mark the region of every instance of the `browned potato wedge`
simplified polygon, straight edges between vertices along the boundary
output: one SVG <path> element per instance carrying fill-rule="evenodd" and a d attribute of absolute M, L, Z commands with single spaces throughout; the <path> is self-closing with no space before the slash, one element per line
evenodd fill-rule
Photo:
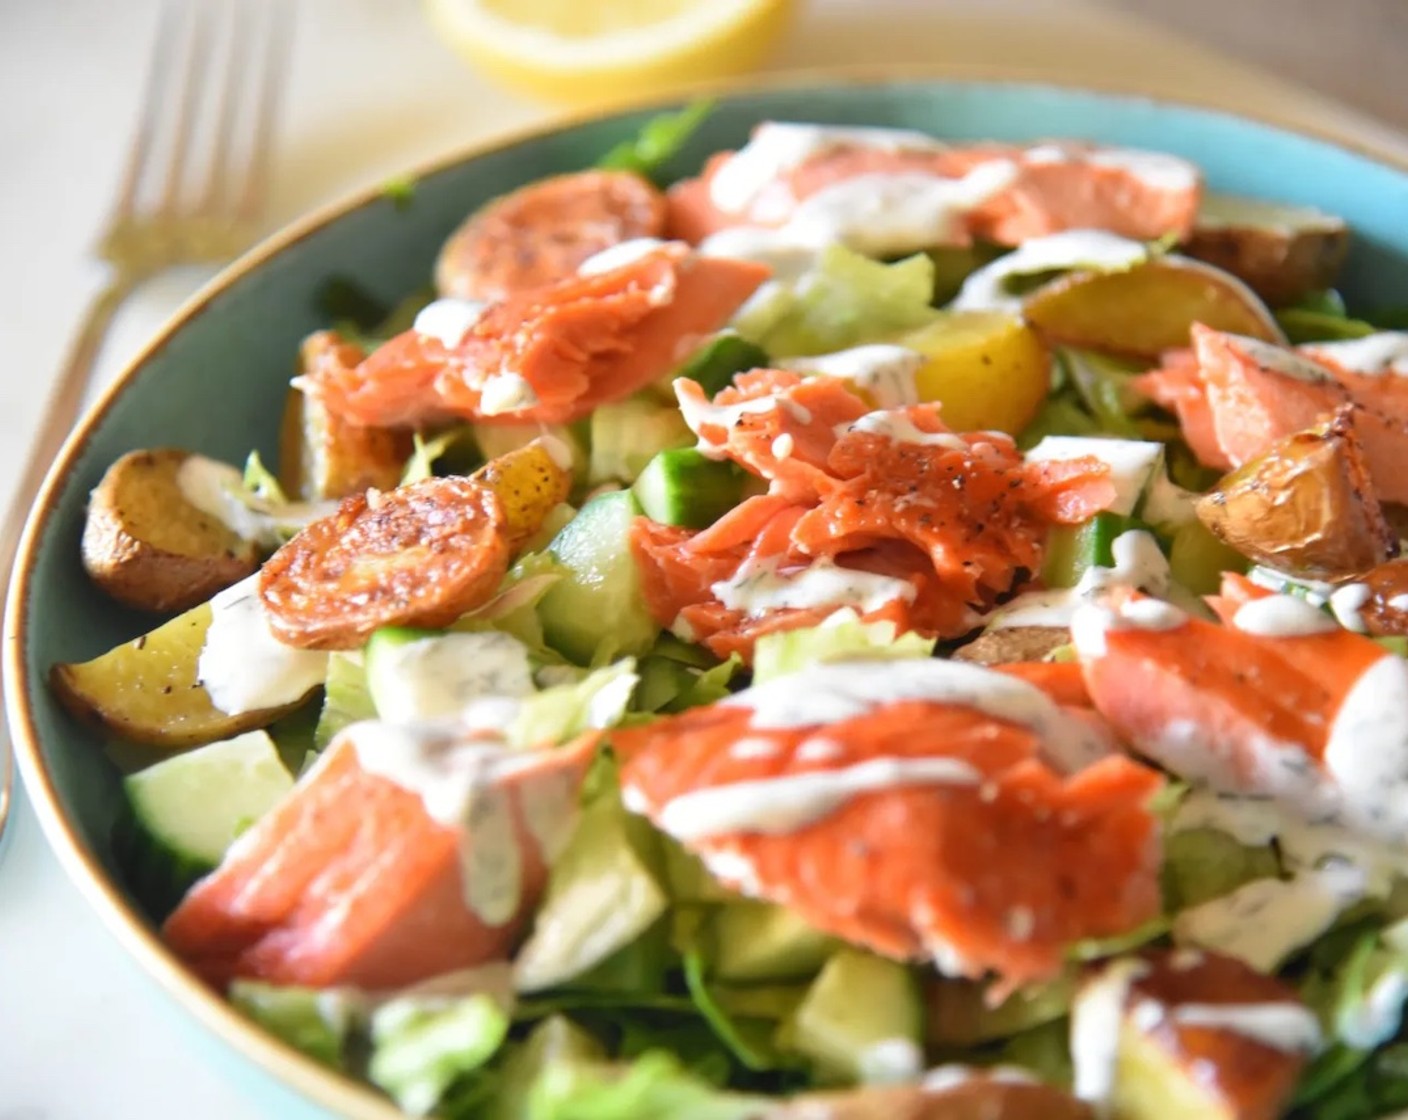
<path fill-rule="evenodd" d="M 1397 536 L 1389 526 L 1370 485 L 1354 427 L 1355 406 L 1345 406 L 1333 419 L 1279 441 L 1269 451 L 1225 477 L 1196 504 L 1198 517 L 1214 535 L 1255 562 L 1269 565 L 1297 576 L 1333 580 L 1354 576 L 1397 554 Z"/>
<path fill-rule="evenodd" d="M 124 739 L 171 751 L 224 739 L 268 724 L 299 705 L 292 705 L 231 716 L 216 709 L 196 678 L 198 661 L 211 620 L 211 607 L 204 603 L 140 637 L 87 662 L 56 664 L 51 671 L 50 684 L 61 701 L 79 718 L 99 726 Z"/>
<path fill-rule="evenodd" d="M 1081 1018 L 1087 999 L 1091 1007 L 1111 995 L 1123 1000 L 1108 1111 L 1124 1120 L 1270 1120 L 1281 1115 L 1318 1040 L 1318 1022 L 1290 987 L 1232 958 L 1193 950 L 1166 950 L 1144 954 L 1136 964 L 1144 970 L 1119 983 L 1110 969 L 1087 982 L 1078 996 L 1072 1030 L 1079 1078 Z"/>
<path fill-rule="evenodd" d="M 1372 636 L 1408 636 L 1408 558 L 1399 558 L 1386 561 L 1357 576 L 1355 582 L 1363 584 L 1366 589 L 1365 601 L 1357 612 Z"/>
<path fill-rule="evenodd" d="M 280 432 L 279 479 L 288 496 L 308 500 L 337 499 L 372 488 L 389 489 L 396 486 L 413 447 L 410 432 L 357 426 L 330 414 L 321 403 L 293 387 L 287 398 Z M 307 374 L 323 361 L 355 366 L 366 355 L 361 347 L 348 343 L 333 331 L 319 331 L 305 339 L 300 352 L 300 371 Z"/>
<path fill-rule="evenodd" d="M 537 533 L 550 513 L 567 498 L 573 482 L 571 449 L 548 437 L 537 439 L 522 447 L 493 458 L 471 476 L 495 492 L 504 510 L 506 528 L 511 545 L 519 544 Z"/>
<path fill-rule="evenodd" d="M 1182 248 L 1189 255 L 1238 276 L 1272 306 L 1285 306 L 1301 299 L 1309 293 L 1333 286 L 1348 250 L 1349 232 L 1344 220 L 1312 208 L 1280 205 L 1255 199 L 1224 195 L 1205 196 L 1192 234 Z"/>
<path fill-rule="evenodd" d="M 174 448 L 131 452 L 114 462 L 91 495 L 82 540 L 83 563 L 90 576 L 105 592 L 128 606 L 151 611 L 180 611 L 208 599 L 216 592 L 254 572 L 258 561 L 254 543 L 243 540 L 220 521 L 187 502 L 178 484 L 178 472 L 190 453 Z"/>
<path fill-rule="evenodd" d="M 1039 661 L 1058 647 L 1068 644 L 1070 640 L 1069 630 L 1063 627 L 1018 626 L 989 630 L 953 653 L 952 658 L 981 665 L 998 665 L 1018 662 Z"/>
<path fill-rule="evenodd" d="M 1279 327 L 1261 300 L 1234 276 L 1202 262 L 1169 255 L 1125 271 L 1108 273 L 1076 272 L 1038 288 L 1023 304 L 1026 320 L 1050 342 L 1117 354 L 1154 363 L 1165 350 L 1188 346 L 1190 325 L 1198 321 L 1212 328 L 1276 342 L 1285 341 Z"/>
<path fill-rule="evenodd" d="M 929 1085 L 890 1086 L 801 1095 L 762 1114 L 762 1120 L 897 1120 L 1091 1120 L 1093 1114 L 1089 1107 L 1061 1089 L 1040 1083 L 951 1067 L 932 1074 Z"/>

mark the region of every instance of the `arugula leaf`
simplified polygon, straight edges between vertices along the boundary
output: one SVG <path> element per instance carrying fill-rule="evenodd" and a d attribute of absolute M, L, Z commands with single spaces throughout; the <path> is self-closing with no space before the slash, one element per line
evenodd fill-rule
<path fill-rule="evenodd" d="M 658 115 L 647 121 L 635 138 L 622 142 L 607 152 L 596 164 L 601 169 L 630 171 L 650 179 L 657 179 L 666 164 L 677 155 L 715 107 L 714 99 L 696 99 L 678 111 Z"/>

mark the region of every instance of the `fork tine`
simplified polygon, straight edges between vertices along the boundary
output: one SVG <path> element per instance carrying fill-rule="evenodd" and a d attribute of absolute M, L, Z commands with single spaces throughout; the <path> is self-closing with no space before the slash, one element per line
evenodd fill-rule
<path fill-rule="evenodd" d="M 167 171 L 159 208 L 169 215 L 179 212 L 187 171 L 188 155 L 196 120 L 200 112 L 209 55 L 210 30 L 207 4 L 198 1 L 192 5 L 194 13 L 192 26 L 187 38 L 183 85 L 180 92 L 175 129 L 167 159 Z"/>
<path fill-rule="evenodd" d="M 262 5 L 266 15 L 265 23 L 264 48 L 260 62 L 259 93 L 244 182 L 236 206 L 236 215 L 245 220 L 254 220 L 262 207 L 267 190 L 272 158 L 273 137 L 291 46 L 293 0 L 273 0 Z"/>
<path fill-rule="evenodd" d="M 148 173 L 153 147 L 164 107 L 171 102 L 169 84 L 177 49 L 181 22 L 181 10 L 177 0 L 163 0 L 159 15 L 156 42 L 144 84 L 138 129 L 131 148 L 113 209 L 113 219 L 119 220 L 133 216 L 139 192 Z"/>
<path fill-rule="evenodd" d="M 248 5 L 238 2 L 232 6 L 233 16 L 229 28 L 230 46 L 225 59 L 223 82 L 218 96 L 216 129 L 204 188 L 198 210 L 207 214 L 213 213 L 227 196 L 231 151 L 235 143 L 236 129 L 239 119 L 250 40 Z"/>

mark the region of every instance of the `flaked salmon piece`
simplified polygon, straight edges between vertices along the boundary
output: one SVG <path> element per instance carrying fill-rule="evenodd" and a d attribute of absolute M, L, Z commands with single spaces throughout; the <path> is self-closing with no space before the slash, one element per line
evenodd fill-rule
<path fill-rule="evenodd" d="M 1374 410 L 1399 423 L 1408 425 L 1408 377 L 1404 373 L 1408 351 L 1408 336 L 1400 332 L 1381 332 L 1367 338 L 1338 343 L 1306 344 L 1297 350 L 1324 366 L 1345 388 L 1356 403 Z M 1377 343 L 1377 354 L 1367 346 Z"/>
<path fill-rule="evenodd" d="M 742 375 L 710 403 L 694 382 L 677 382 L 683 413 L 707 453 L 732 460 L 770 483 L 769 494 L 749 500 L 697 535 L 638 522 L 632 541 L 651 611 L 667 627 L 678 623 L 717 654 L 750 654 L 762 634 L 817 624 L 841 606 L 854 606 L 867 621 L 885 620 L 928 636 L 957 637 L 975 628 L 980 612 L 1038 569 L 1049 526 L 1083 521 L 1115 500 L 1106 465 L 1094 458 L 1028 464 L 1005 434 L 984 432 L 961 437 L 945 429 L 936 404 L 866 413 L 864 403 L 834 379 L 808 378 L 787 371 L 759 370 Z"/>
<path fill-rule="evenodd" d="M 687 356 L 704 337 L 718 329 L 769 275 L 767 267 L 750 262 L 694 256 L 681 244 L 667 244 L 619 267 L 520 292 L 488 307 L 455 347 L 413 329 L 393 338 L 353 369 L 316 369 L 302 380 L 306 390 L 318 396 L 332 412 L 358 424 L 387 427 L 410 426 L 456 418 L 488 423 L 564 423 L 580 418 L 602 403 L 620 399 L 664 375 Z"/>
<path fill-rule="evenodd" d="M 1008 986 L 1052 976 L 1072 941 L 1130 930 L 1158 913 L 1159 829 L 1146 804 L 1162 783 L 1158 775 L 1122 756 L 1100 757 L 1105 748 L 1037 689 L 993 671 L 951 662 L 920 659 L 898 662 L 850 662 L 817 667 L 738 694 L 730 700 L 614 734 L 627 804 L 700 855 L 717 877 L 751 894 L 785 905 L 819 928 L 893 958 L 932 961 L 949 974 L 974 976 L 996 972 Z M 1074 774 L 1055 764 L 1057 756 L 1082 764 Z"/>
<path fill-rule="evenodd" d="M 1227 624 L 1216 625 L 1137 596 L 1079 608 L 1071 630 L 1094 707 L 1128 744 L 1176 774 L 1223 791 L 1275 797 L 1316 817 L 1339 815 L 1379 835 L 1402 828 L 1403 809 L 1395 800 L 1404 778 L 1401 758 L 1374 740 L 1371 724 L 1392 724 L 1408 701 L 1408 666 L 1371 639 L 1344 629 L 1306 601 L 1265 591 L 1239 576 L 1227 575 L 1220 595 L 1209 600 Z"/>
<path fill-rule="evenodd" d="M 486 919 L 467 900 L 464 832 L 433 820 L 418 794 L 364 768 L 356 750 L 357 724 L 332 743 L 289 795 L 238 839 L 218 868 L 195 885 L 162 927 L 165 942 L 204 980 L 219 988 L 238 977 L 314 987 L 352 985 L 372 989 L 398 988 L 438 974 L 504 958 L 518 938 L 546 881 L 547 863 L 525 812 L 524 793 L 538 787 L 575 788 L 595 748 L 597 735 L 585 736 L 559 749 L 535 752 L 530 762 L 499 779 L 496 789 L 507 798 L 511 829 L 502 861 L 517 860 L 516 901 Z"/>
<path fill-rule="evenodd" d="M 682 181 L 669 189 L 667 227 L 672 235 L 696 243 L 719 230 L 740 225 L 780 228 L 804 202 L 828 189 L 866 176 L 901 176 L 957 181 L 981 168 L 1010 167 L 1012 179 L 988 199 L 971 207 L 949 242 L 963 245 L 973 236 L 1008 246 L 1071 229 L 1099 229 L 1136 239 L 1157 239 L 1172 233 L 1181 239 L 1191 231 L 1202 196 L 1201 177 L 1196 167 L 1174 156 L 1069 142 L 1022 146 L 992 144 L 914 149 L 877 148 L 858 142 L 838 142 L 783 171 L 754 195 L 741 210 L 721 206 L 713 187 L 735 153 L 720 153 L 710 159 L 700 177 Z"/>
<path fill-rule="evenodd" d="M 652 183 L 628 171 L 590 170 L 551 177 L 529 184 L 491 202 L 472 214 L 445 244 L 436 263 L 436 284 L 441 294 L 469 300 L 491 301 L 573 276 L 580 265 L 598 252 L 630 239 L 659 237 L 665 228 L 665 197 Z"/>
<path fill-rule="evenodd" d="M 1200 463 L 1213 469 L 1225 471 L 1232 470 L 1233 466 L 1218 441 L 1214 423 L 1214 416 L 1196 356 L 1190 347 L 1163 353 L 1161 367 L 1131 379 L 1134 388 L 1177 417 L 1184 440 Z"/>
<path fill-rule="evenodd" d="M 1039 688 L 1065 707 L 1090 709 L 1092 702 L 1081 667 L 1077 662 L 1028 661 L 1024 662 L 1011 662 L 992 666 L 996 671 L 1003 672 L 1023 680 Z"/>

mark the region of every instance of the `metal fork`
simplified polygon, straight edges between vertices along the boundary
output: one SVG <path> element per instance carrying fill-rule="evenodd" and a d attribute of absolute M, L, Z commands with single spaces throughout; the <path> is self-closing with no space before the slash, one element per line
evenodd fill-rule
<path fill-rule="evenodd" d="M 11 505 L 0 529 L 0 597 L 7 593 L 18 544 L 32 502 L 76 419 L 113 316 L 129 295 L 150 277 L 177 266 L 218 263 L 231 259 L 253 242 L 268 190 L 275 123 L 291 37 L 292 0 L 163 0 L 138 126 L 114 205 L 95 251 L 109 267 L 107 280 L 84 314 L 51 393 Z M 0 837 L 4 832 L 12 801 L 13 759 L 8 733 L 0 728 Z"/>

